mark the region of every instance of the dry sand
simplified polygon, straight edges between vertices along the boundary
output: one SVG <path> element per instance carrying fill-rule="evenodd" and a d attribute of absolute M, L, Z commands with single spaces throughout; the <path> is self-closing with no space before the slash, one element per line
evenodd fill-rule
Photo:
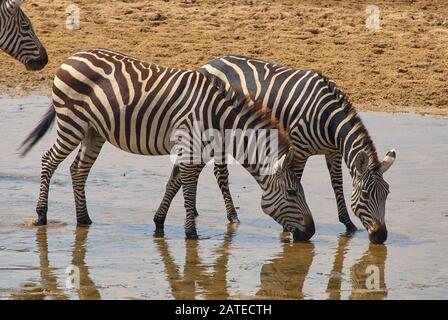
<path fill-rule="evenodd" d="M 448 115 L 448 88 L 447 84 L 448 64 L 448 6 L 446 0 L 424 1 L 286 1 L 196 1 L 192 0 L 152 1 L 113 1 L 81 0 L 70 1 L 30 0 L 23 5 L 24 10 L 33 21 L 36 31 L 48 50 L 50 62 L 44 71 L 33 73 L 26 72 L 25 68 L 4 54 L 0 53 L 0 92 L 12 94 L 27 94 L 35 89 L 48 95 L 53 76 L 59 65 L 69 56 L 79 50 L 91 47 L 103 47 L 119 50 L 155 62 L 170 66 L 197 68 L 214 57 L 225 54 L 243 54 L 302 68 L 318 69 L 335 80 L 342 89 L 350 95 L 353 103 L 361 110 L 400 112 L 416 112 L 430 114 Z M 65 9 L 72 2 L 81 8 L 81 29 L 76 31 L 66 30 L 65 23 L 67 16 Z M 379 7 L 381 18 L 381 29 L 376 32 L 365 27 L 367 5 L 373 3 Z"/>

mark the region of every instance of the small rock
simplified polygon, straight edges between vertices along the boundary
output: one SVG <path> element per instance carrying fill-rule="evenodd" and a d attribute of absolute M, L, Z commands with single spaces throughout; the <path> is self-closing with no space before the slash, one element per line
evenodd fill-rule
<path fill-rule="evenodd" d="M 383 49 L 387 47 L 388 45 L 385 43 L 376 43 L 378 44 L 374 44 L 374 47 Z"/>
<path fill-rule="evenodd" d="M 399 68 L 398 71 L 398 73 L 407 73 L 408 71 L 408 70 L 403 68 Z"/>
<path fill-rule="evenodd" d="M 318 34 L 321 32 L 317 29 L 306 29 L 305 31 L 309 32 L 313 34 Z"/>
<path fill-rule="evenodd" d="M 167 17 L 162 15 L 163 14 L 157 13 L 153 16 L 152 20 L 155 21 L 163 21 L 167 19 Z"/>
<path fill-rule="evenodd" d="M 384 52 L 384 50 L 377 48 L 373 50 L 373 53 L 376 54 L 383 54 Z"/>

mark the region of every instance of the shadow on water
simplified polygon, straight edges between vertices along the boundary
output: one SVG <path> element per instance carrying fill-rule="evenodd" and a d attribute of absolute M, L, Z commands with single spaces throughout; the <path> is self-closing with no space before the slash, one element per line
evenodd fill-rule
<path fill-rule="evenodd" d="M 29 300 L 31 299 L 38 300 L 48 299 L 63 300 L 71 299 L 69 295 L 65 293 L 65 289 L 60 288 L 55 268 L 51 267 L 49 257 L 47 227 L 39 227 L 36 231 L 36 242 L 39 254 L 40 276 L 40 281 L 31 280 L 25 283 L 9 297 L 12 299 Z M 89 274 L 89 269 L 85 262 L 87 250 L 86 244 L 89 231 L 89 227 L 76 227 L 75 238 L 72 248 L 72 267 L 74 283 L 73 289 L 77 294 L 79 299 L 101 299 L 101 296 Z"/>

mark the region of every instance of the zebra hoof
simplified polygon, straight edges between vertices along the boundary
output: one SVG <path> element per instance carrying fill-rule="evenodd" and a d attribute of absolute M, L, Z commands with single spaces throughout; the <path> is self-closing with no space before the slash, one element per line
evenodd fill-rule
<path fill-rule="evenodd" d="M 88 217 L 83 217 L 85 218 L 79 219 L 77 221 L 77 225 L 80 226 L 88 226 L 92 224 L 92 220 Z"/>
<path fill-rule="evenodd" d="M 160 238 L 164 237 L 164 223 L 160 223 L 156 222 L 155 225 L 154 237 L 159 238 Z"/>
<path fill-rule="evenodd" d="M 231 217 L 230 219 L 229 217 L 229 222 L 232 224 L 240 224 L 240 221 L 238 217 Z"/>
<path fill-rule="evenodd" d="M 164 223 L 155 222 L 155 225 L 156 231 L 163 231 L 164 229 Z"/>
<path fill-rule="evenodd" d="M 199 239 L 198 235 L 196 231 L 192 231 L 190 232 L 186 232 L 186 239 L 189 240 L 197 240 Z"/>
<path fill-rule="evenodd" d="M 198 217 L 199 215 L 198 211 L 196 210 L 194 210 L 194 217 Z"/>
<path fill-rule="evenodd" d="M 42 226 L 47 225 L 47 221 L 46 217 L 40 217 L 36 219 L 32 222 L 33 227 L 34 226 Z"/>
<path fill-rule="evenodd" d="M 161 227 L 157 227 L 156 225 L 156 228 L 154 232 L 154 237 L 157 238 L 163 238 L 164 236 L 164 230 L 163 226 Z"/>

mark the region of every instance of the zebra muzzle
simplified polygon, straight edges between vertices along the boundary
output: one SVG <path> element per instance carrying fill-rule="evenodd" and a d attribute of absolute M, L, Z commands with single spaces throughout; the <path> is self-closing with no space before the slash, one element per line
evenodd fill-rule
<path fill-rule="evenodd" d="M 369 239 L 371 243 L 376 244 L 383 244 L 387 239 L 388 233 L 387 229 L 385 225 L 379 225 L 381 226 L 369 233 Z"/>
<path fill-rule="evenodd" d="M 296 241 L 306 241 L 310 240 L 315 233 L 315 227 L 313 219 L 311 217 L 307 217 L 306 219 L 305 217 L 305 226 L 304 230 L 300 230 L 299 228 L 296 228 L 293 233 L 293 240 Z"/>
<path fill-rule="evenodd" d="M 41 70 L 47 65 L 48 61 L 48 56 L 46 51 L 44 47 L 41 47 L 39 51 L 39 57 L 36 59 L 31 60 L 26 63 L 26 69 L 30 71 L 37 71 Z"/>

